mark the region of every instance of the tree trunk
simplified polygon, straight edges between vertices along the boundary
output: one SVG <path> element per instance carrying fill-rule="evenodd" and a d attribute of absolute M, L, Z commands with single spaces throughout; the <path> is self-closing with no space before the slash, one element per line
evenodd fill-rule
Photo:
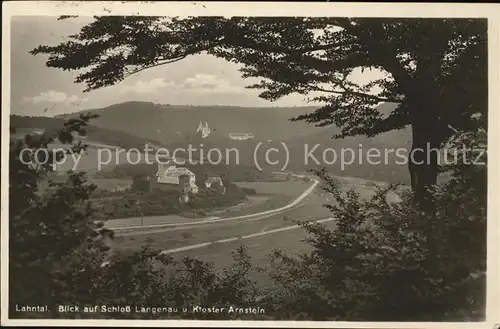
<path fill-rule="evenodd" d="M 432 136 L 432 132 L 417 124 L 413 124 L 412 131 L 413 136 L 412 151 L 413 156 L 410 156 L 409 163 L 409 169 L 411 180 L 411 186 L 414 193 L 416 206 L 421 210 L 422 214 L 426 221 L 425 226 L 425 234 L 427 242 L 427 247 L 430 258 L 437 253 L 436 238 L 436 206 L 430 188 L 437 183 L 437 177 L 438 173 L 437 166 L 437 160 L 436 156 L 426 151 L 437 146 L 428 137 Z M 434 261 L 430 259 L 430 266 L 434 266 Z"/>
<path fill-rule="evenodd" d="M 412 113 L 412 147 L 408 163 L 411 180 L 411 186 L 414 193 L 416 206 L 420 209 L 424 219 L 424 232 L 426 239 L 428 258 L 428 270 L 432 271 L 438 267 L 438 233 L 439 224 L 436 217 L 436 205 L 432 191 L 432 186 L 436 185 L 439 170 L 439 153 L 441 141 L 440 137 L 442 133 L 437 114 L 437 102 L 434 102 L 432 96 L 426 97 L 429 94 L 423 93 L 413 103 L 414 107 Z"/>
<path fill-rule="evenodd" d="M 431 188 L 436 185 L 439 169 L 439 152 L 444 133 L 439 118 L 440 102 L 439 88 L 436 83 L 431 69 L 426 66 L 421 66 L 421 70 L 416 75 L 413 81 L 413 87 L 409 91 L 407 100 L 410 110 L 412 129 L 412 148 L 408 162 L 412 189 L 414 193 L 416 206 L 420 209 L 423 221 L 423 232 L 426 238 L 427 266 L 428 272 L 436 272 L 439 267 L 439 223 L 437 223 L 436 205 Z M 428 62 L 430 67 L 432 62 Z"/>
<path fill-rule="evenodd" d="M 408 163 L 411 180 L 411 186 L 415 194 L 417 202 L 422 210 L 427 213 L 431 213 L 435 210 L 434 203 L 427 189 L 437 183 L 438 170 L 439 150 L 441 145 L 443 133 L 443 128 L 439 121 L 439 96 L 438 87 L 433 78 L 426 74 L 425 76 L 421 76 L 413 81 L 413 88 L 409 91 L 407 100 L 410 108 L 411 121 L 412 125 L 412 147 Z"/>
<path fill-rule="evenodd" d="M 428 212 L 434 209 L 429 202 L 431 202 L 430 195 L 428 189 L 437 183 L 438 169 L 438 155 L 436 150 L 439 150 L 440 143 L 433 138 L 434 134 L 431 123 L 423 124 L 413 123 L 412 128 L 412 147 L 408 164 L 410 173 L 412 190 L 414 191 L 417 201 L 423 211 Z"/>

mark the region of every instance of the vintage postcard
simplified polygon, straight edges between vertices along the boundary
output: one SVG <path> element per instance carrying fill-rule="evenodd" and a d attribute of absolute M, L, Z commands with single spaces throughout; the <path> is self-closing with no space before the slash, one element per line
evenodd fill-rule
<path fill-rule="evenodd" d="M 500 7 L 492 4 L 419 4 L 298 2 L 18 2 L 3 3 L 2 37 L 2 125 L 1 324 L 12 326 L 224 327 L 395 328 L 495 328 L 500 324 L 499 191 L 499 111 Z"/>

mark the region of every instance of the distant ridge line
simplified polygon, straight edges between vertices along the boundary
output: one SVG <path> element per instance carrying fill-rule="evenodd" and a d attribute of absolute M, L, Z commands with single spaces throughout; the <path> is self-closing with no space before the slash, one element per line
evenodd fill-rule
<path fill-rule="evenodd" d="M 88 112 L 105 110 L 111 108 L 124 105 L 151 105 L 152 108 L 158 108 L 175 110 L 188 109 L 213 108 L 235 108 L 244 110 L 245 109 L 288 109 L 292 108 L 301 109 L 315 109 L 321 107 L 319 106 L 296 105 L 298 106 L 251 106 L 229 105 L 219 105 L 215 104 L 207 105 L 179 104 L 166 104 L 143 101 L 126 101 L 105 106 L 98 108 L 93 108 L 85 109 L 73 112 L 64 113 L 54 116 L 54 118 L 58 118 L 63 117 L 68 115 L 72 115 L 84 112 Z"/>

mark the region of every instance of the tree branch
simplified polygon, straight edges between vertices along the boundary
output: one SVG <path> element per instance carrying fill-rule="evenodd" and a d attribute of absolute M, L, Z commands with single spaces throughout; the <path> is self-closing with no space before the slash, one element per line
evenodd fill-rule
<path fill-rule="evenodd" d="M 126 73 L 124 76 L 124 79 L 143 71 L 149 69 L 160 66 L 177 62 L 184 59 L 191 54 L 186 54 L 188 55 L 184 55 L 175 59 L 162 61 L 154 64 L 137 69 L 131 71 Z"/>
<path fill-rule="evenodd" d="M 152 68 L 157 67 L 168 64 L 174 63 L 184 59 L 189 56 L 192 55 L 203 52 L 203 51 L 207 51 L 218 46 L 222 43 L 223 39 L 209 46 L 194 50 L 190 51 L 188 51 L 182 55 L 180 55 L 177 57 L 163 60 L 156 63 L 133 70 L 124 75 L 124 79 L 143 71 Z"/>
<path fill-rule="evenodd" d="M 379 96 L 358 92 L 344 88 L 343 87 L 344 91 L 338 91 L 330 89 L 327 89 L 309 84 L 305 84 L 304 87 L 307 87 L 314 90 L 315 91 L 326 92 L 341 95 L 349 94 L 354 96 L 370 98 L 377 101 L 382 102 L 400 103 L 403 101 L 401 100 L 394 99 L 379 97 Z"/>

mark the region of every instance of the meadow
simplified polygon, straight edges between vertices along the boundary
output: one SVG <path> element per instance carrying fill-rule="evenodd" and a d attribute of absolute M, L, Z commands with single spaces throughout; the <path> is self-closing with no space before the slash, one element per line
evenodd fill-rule
<path fill-rule="evenodd" d="M 216 269 L 221 269 L 232 262 L 232 252 L 242 245 L 246 246 L 254 266 L 264 268 L 264 272 L 256 271 L 252 272 L 251 277 L 261 282 L 270 282 L 265 273 L 265 267 L 269 265 L 269 256 L 275 250 L 282 250 L 288 255 L 296 255 L 310 250 L 311 246 L 302 241 L 308 237 L 307 231 L 300 227 L 284 231 L 274 232 L 263 235 L 242 239 L 243 236 L 294 226 L 298 222 L 330 218 L 332 214 L 323 204 L 332 203 L 331 197 L 318 187 L 298 205 L 280 214 L 210 224 L 152 229 L 141 231 L 133 230 L 118 233 L 114 242 L 114 247 L 118 249 L 135 250 L 144 245 L 149 245 L 152 249 L 169 250 L 205 243 L 208 245 L 199 248 L 181 251 L 175 251 L 171 254 L 174 258 L 179 259 L 187 256 L 213 263 Z M 281 183 L 247 182 L 237 184 L 254 188 L 258 191 L 265 191 L 270 194 L 278 194 L 299 195 L 310 183 L 293 180 Z M 377 186 L 385 186 L 385 183 L 350 177 L 336 177 L 340 185 L 340 189 L 345 192 L 353 188 L 359 193 L 361 198 L 366 199 L 373 195 Z M 331 229 L 335 228 L 335 220 L 322 224 Z M 236 241 L 224 242 L 216 242 L 234 237 Z"/>
<path fill-rule="evenodd" d="M 170 227 L 164 228 L 149 228 L 139 234 L 134 228 L 128 232 L 120 231 L 119 235 L 123 238 L 118 245 L 125 248 L 136 248 L 148 241 L 152 243 L 155 248 L 167 249 L 196 243 L 213 241 L 218 239 L 249 234 L 262 231 L 293 225 L 293 219 L 301 220 L 312 218 L 317 219 L 328 214 L 319 201 L 320 196 L 311 193 L 302 203 L 282 213 L 276 214 L 271 214 L 196 226 L 188 226 L 174 228 Z M 303 193 L 312 183 L 292 180 L 279 183 L 256 182 L 248 183 L 237 183 L 249 188 L 255 188 L 257 195 L 265 195 L 270 198 L 262 203 L 235 211 L 228 210 L 221 218 L 233 217 L 256 213 L 281 207 L 289 203 Z"/>
<path fill-rule="evenodd" d="M 225 267 L 232 262 L 232 252 L 242 245 L 247 247 L 248 252 L 252 260 L 253 265 L 264 268 L 269 264 L 269 256 L 276 250 L 283 250 L 290 256 L 299 254 L 310 251 L 312 247 L 304 241 L 308 236 L 308 232 L 303 228 L 298 228 L 281 232 L 272 233 L 265 235 L 237 241 L 224 243 L 215 243 L 205 248 L 196 249 L 179 252 L 171 254 L 174 258 L 179 259 L 186 257 L 190 257 L 213 263 L 215 268 L 219 270 Z M 322 224 L 331 229 L 335 229 L 335 221 Z M 293 225 L 292 222 L 287 225 Z"/>
<path fill-rule="evenodd" d="M 243 236 L 259 232 L 263 232 L 294 225 L 293 219 L 300 221 L 325 218 L 326 211 L 313 205 L 303 205 L 282 214 L 245 219 L 209 224 L 204 224 L 188 226 L 161 228 L 140 232 L 118 232 L 115 247 L 122 249 L 139 249 L 142 245 L 147 243 L 153 248 L 162 250 L 183 247 L 199 243 L 212 242 L 223 239 Z"/>

